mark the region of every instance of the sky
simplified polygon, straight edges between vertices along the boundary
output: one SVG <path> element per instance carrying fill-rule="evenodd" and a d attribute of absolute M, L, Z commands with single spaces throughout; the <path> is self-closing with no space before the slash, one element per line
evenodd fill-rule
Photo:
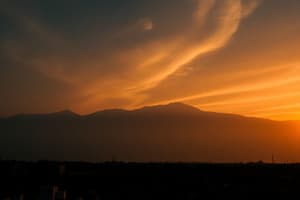
<path fill-rule="evenodd" d="M 99 110 L 115 108 L 132 109 L 148 105 L 165 104 L 173 102 L 183 102 L 208 111 L 232 113 L 278 120 L 300 120 L 300 114 L 300 0 L 139 0 L 76 0 L 72 1 L 62 0 L 2 0 L 0 6 L 0 117 L 22 113 L 44 113 L 68 109 L 81 114 L 91 113 Z"/>

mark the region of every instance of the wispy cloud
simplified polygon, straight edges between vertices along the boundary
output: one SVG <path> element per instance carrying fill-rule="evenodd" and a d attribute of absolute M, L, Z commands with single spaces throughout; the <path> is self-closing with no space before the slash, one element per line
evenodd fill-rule
<path fill-rule="evenodd" d="M 235 61 L 223 59 L 223 62 L 234 63 L 242 66 L 253 67 L 253 71 L 243 71 L 243 68 L 234 70 L 230 73 L 218 75 L 218 65 L 211 77 L 217 79 L 215 86 L 207 87 L 207 91 L 200 87 L 192 86 L 193 90 L 163 97 L 157 100 L 151 99 L 151 92 L 174 79 L 198 79 L 205 78 L 197 70 L 205 66 L 195 63 L 209 55 L 225 52 L 232 43 L 237 42 L 235 37 L 242 25 L 244 19 L 252 15 L 260 5 L 264 5 L 262 0 L 228 0 L 224 1 L 214 0 L 190 0 L 194 3 L 188 15 L 180 16 L 170 14 L 170 21 L 179 21 L 179 18 L 184 18 L 185 24 L 168 30 L 168 24 L 162 24 L 159 18 L 151 13 L 133 14 L 128 22 L 114 27 L 113 32 L 104 29 L 94 34 L 92 38 L 85 37 L 92 28 L 82 32 L 78 40 L 71 41 L 71 36 L 46 24 L 41 20 L 31 15 L 30 11 L 7 4 L 2 7 L 0 12 L 11 18 L 26 34 L 26 38 L 14 38 L 5 42 L 6 53 L 11 54 L 10 58 L 31 67 L 48 78 L 74 87 L 75 98 L 70 102 L 66 102 L 73 109 L 84 113 L 99 109 L 116 106 L 129 108 L 142 105 L 146 103 L 155 104 L 168 103 L 174 101 L 182 101 L 212 110 L 216 107 L 220 107 L 234 110 L 234 104 L 247 104 L 274 99 L 285 99 L 296 94 L 290 89 L 286 95 L 274 94 L 263 97 L 248 96 L 239 98 L 238 94 L 270 90 L 275 87 L 281 87 L 299 84 L 299 71 L 297 67 L 298 63 L 289 64 L 288 58 L 283 66 L 276 67 L 266 62 L 264 67 L 252 66 L 253 62 L 242 60 Z M 253 47 L 256 39 L 253 35 L 251 42 L 248 36 L 245 47 L 240 47 L 245 53 L 247 47 Z M 230 95 L 235 96 L 224 101 L 215 97 Z M 209 102 L 202 102 L 202 98 L 210 98 Z M 100 33 L 107 31 L 110 38 Z M 252 60 L 250 52 L 246 59 Z M 198 81 L 197 83 L 209 84 L 210 83 Z M 272 105 L 284 107 L 288 105 Z M 262 56 L 257 60 L 264 60 Z M 245 39 L 239 36 L 239 40 Z M 79 43 L 85 43 L 81 47 Z M 199 77 L 193 75 L 199 73 Z"/>
<path fill-rule="evenodd" d="M 242 16 L 245 17 L 246 17 L 252 14 L 257 8 L 262 2 L 263 4 L 263 0 L 244 0 L 242 1 L 243 5 Z"/>
<path fill-rule="evenodd" d="M 175 41 L 175 49 L 166 49 L 164 53 L 166 60 L 159 60 L 156 62 L 151 63 L 151 66 L 148 66 L 155 72 L 147 76 L 143 77 L 140 83 L 136 83 L 134 89 L 138 91 L 146 90 L 154 87 L 167 78 L 196 58 L 202 55 L 221 48 L 225 46 L 226 44 L 237 30 L 239 25 L 242 18 L 242 6 L 241 1 L 232 0 L 222 3 L 222 8 L 218 11 L 220 12 L 217 24 L 216 30 L 201 42 L 194 44 L 194 41 L 189 41 L 192 39 L 198 34 L 198 23 L 194 24 L 186 35 L 185 41 L 177 38 L 178 42 Z M 201 0 L 200 3 L 199 10 L 195 11 L 197 17 L 199 17 L 204 20 L 212 8 L 215 2 L 216 1 L 209 1 L 209 4 L 203 4 Z M 150 57 L 158 57 L 155 55 L 150 55 Z M 177 48 L 181 50 L 176 51 Z"/>
<path fill-rule="evenodd" d="M 253 71 L 252 73 L 248 71 L 238 75 L 244 77 L 244 79 L 249 80 L 243 84 L 237 84 L 221 87 L 217 89 L 205 92 L 199 94 L 189 95 L 185 95 L 184 97 L 174 98 L 159 102 L 155 102 L 155 104 L 163 104 L 171 102 L 186 102 L 209 97 L 225 95 L 245 92 L 263 90 L 270 89 L 281 86 L 300 82 L 300 75 L 299 77 L 300 72 L 299 63 L 293 63 L 293 64 L 276 67 L 265 69 L 264 68 L 259 71 Z M 272 77 L 265 78 L 267 77 L 263 76 L 263 78 L 259 80 L 252 80 L 246 77 L 252 77 L 255 73 L 257 77 L 260 73 L 267 74 L 272 74 Z M 229 78 L 236 76 L 233 73 Z M 272 73 L 273 70 L 276 73 Z"/>
<path fill-rule="evenodd" d="M 139 19 L 137 24 L 139 28 L 140 28 L 145 31 L 150 31 L 154 28 L 154 24 L 152 20 L 153 19 L 147 18 L 143 18 Z"/>
<path fill-rule="evenodd" d="M 212 10 L 217 1 L 199 1 L 198 9 L 194 11 L 192 15 L 197 17 L 197 20 L 193 22 L 188 30 L 180 31 L 170 38 L 166 38 L 162 41 L 152 42 L 131 50 L 127 50 L 122 58 L 125 59 L 126 66 L 129 68 L 126 79 L 117 83 L 116 97 L 125 96 L 134 99 L 133 105 L 144 100 L 146 97 L 144 92 L 157 86 L 163 81 L 185 67 L 189 63 L 200 56 L 219 49 L 223 47 L 227 44 L 238 29 L 240 23 L 243 17 L 242 15 L 243 7 L 241 1 L 233 0 L 223 2 L 218 2 L 218 10 Z M 197 36 L 203 25 L 203 22 L 198 22 L 202 20 L 214 20 L 216 25 L 213 31 L 199 41 L 197 41 Z M 97 89 L 90 98 L 97 102 L 104 99 L 103 95 L 98 95 Z M 209 13 L 213 11 L 217 13 L 217 17 L 210 19 Z M 108 94 L 111 96 L 113 92 L 112 91 Z M 91 87 L 95 88 L 95 84 Z M 110 88 L 114 88 L 114 86 L 110 86 Z M 143 91 L 143 95 L 139 94 Z"/>

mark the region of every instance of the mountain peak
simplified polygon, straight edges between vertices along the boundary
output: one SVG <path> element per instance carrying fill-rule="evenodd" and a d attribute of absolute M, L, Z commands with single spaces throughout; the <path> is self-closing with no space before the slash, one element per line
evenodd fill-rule
<path fill-rule="evenodd" d="M 160 105 L 148 106 L 135 110 L 138 111 L 156 112 L 163 112 L 172 114 L 173 113 L 178 113 L 182 114 L 187 113 L 198 113 L 202 111 L 197 108 L 180 102 L 176 102 L 174 103 L 167 104 L 165 105 Z"/>
<path fill-rule="evenodd" d="M 78 116 L 78 114 L 77 114 L 72 111 L 67 109 L 68 110 L 64 110 L 56 112 L 50 114 L 48 115 L 61 116 Z"/>
<path fill-rule="evenodd" d="M 41 118 L 41 119 L 45 118 L 49 118 L 57 117 L 61 118 L 61 117 L 65 118 L 70 117 L 75 117 L 79 116 L 79 115 L 70 110 L 64 110 L 60 111 L 51 113 L 39 114 L 20 114 L 9 117 L 7 118 L 10 119 L 10 118 L 17 119 L 36 119 Z"/>
<path fill-rule="evenodd" d="M 170 103 L 164 106 L 169 107 L 177 108 L 194 109 L 199 110 L 199 109 L 190 105 L 180 102 L 173 102 L 175 103 Z"/>

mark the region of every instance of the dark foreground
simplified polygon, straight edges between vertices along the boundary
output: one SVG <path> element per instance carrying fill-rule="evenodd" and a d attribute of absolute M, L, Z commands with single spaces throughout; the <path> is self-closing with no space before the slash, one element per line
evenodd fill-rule
<path fill-rule="evenodd" d="M 129 199 L 133 200 L 137 199 L 141 200 L 154 199 L 181 199 L 185 200 L 192 199 L 222 199 L 229 197 L 232 199 L 253 199 L 264 198 L 268 199 L 275 198 L 288 199 L 300 196 L 300 165 L 296 164 L 279 164 L 275 165 L 258 163 L 252 164 L 166 164 L 104 163 L 99 164 L 44 162 L 30 163 L 10 161 L 0 161 L 0 180 L 1 184 L 0 191 L 0 199 L 22 200 L 71 199 L 84 200 L 109 199 Z"/>

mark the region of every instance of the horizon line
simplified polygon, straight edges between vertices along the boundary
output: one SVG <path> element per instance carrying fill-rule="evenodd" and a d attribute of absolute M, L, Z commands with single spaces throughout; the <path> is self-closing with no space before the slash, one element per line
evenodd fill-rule
<path fill-rule="evenodd" d="M 110 108 L 99 110 L 85 114 L 80 114 L 76 112 L 71 109 L 66 109 L 50 112 L 29 113 L 20 113 L 4 116 L 0 116 L 0 119 L 7 119 L 19 116 L 34 115 L 50 115 L 68 112 L 75 115 L 80 117 L 91 116 L 91 115 L 107 111 L 115 111 L 117 110 L 127 112 L 132 112 L 148 108 L 160 107 L 174 105 L 176 104 L 188 107 L 194 108 L 194 109 L 199 111 L 200 112 L 213 113 L 218 114 L 222 114 L 233 115 L 242 117 L 247 118 L 266 120 L 278 122 L 296 122 L 300 121 L 296 119 L 294 120 L 289 119 L 285 120 L 279 120 L 262 117 L 244 115 L 242 114 L 227 112 L 219 112 L 208 110 L 203 110 L 193 105 L 181 102 L 169 102 L 171 103 L 161 104 L 153 104 L 142 106 L 133 109 L 117 108 L 119 107 Z"/>

